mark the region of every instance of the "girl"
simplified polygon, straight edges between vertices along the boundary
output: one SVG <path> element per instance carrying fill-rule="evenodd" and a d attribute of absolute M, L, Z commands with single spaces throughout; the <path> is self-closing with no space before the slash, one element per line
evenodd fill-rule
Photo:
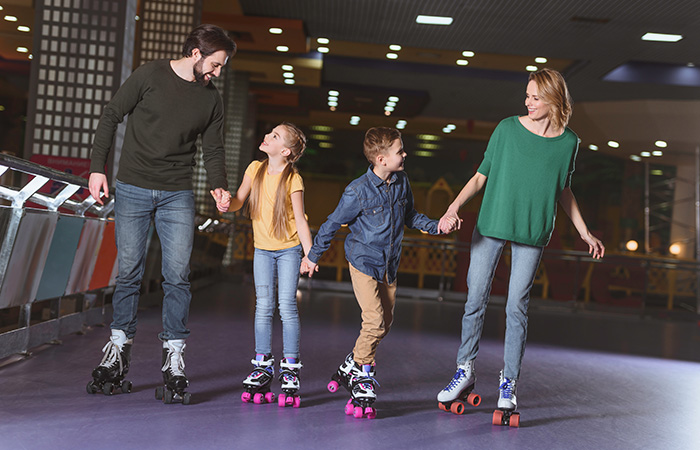
<path fill-rule="evenodd" d="M 503 369 L 500 374 L 498 407 L 493 416 L 493 424 L 507 424 L 516 406 L 516 383 L 519 377 L 526 338 L 529 295 L 543 250 L 551 237 L 558 202 L 570 218 L 594 258 L 603 258 L 605 249 L 602 243 L 588 231 L 570 186 L 579 139 L 567 126 L 572 110 L 568 89 L 562 75 L 555 70 L 543 69 L 530 75 L 525 100 L 528 115 L 510 117 L 500 122 L 491 137 L 481 165 L 450 206 L 441 220 L 441 230 L 450 231 L 448 217 L 459 222 L 458 209 L 486 186 L 471 244 L 471 258 L 467 276 L 468 296 L 462 322 L 462 337 L 457 356 L 457 371 L 451 381 L 438 395 L 438 401 L 446 408 L 459 399 L 467 398 L 475 383 L 474 362 L 478 352 L 485 311 L 496 266 L 506 241 L 511 241 L 512 261 L 506 308 L 506 326 Z M 518 426 L 520 416 L 515 412 L 511 425 Z"/>
<path fill-rule="evenodd" d="M 291 123 L 283 122 L 266 135 L 258 149 L 267 154 L 267 160 L 252 162 L 247 168 L 242 182 L 234 198 L 227 193 L 218 198 L 212 193 L 217 202 L 217 208 L 223 212 L 239 210 L 250 194 L 249 210 L 253 225 L 254 247 L 253 271 L 256 292 L 255 335 L 256 357 L 251 361 L 255 368 L 243 383 L 246 390 L 242 395 L 242 400 L 247 403 L 252 399 L 255 403 L 272 402 L 275 395 L 269 391 L 274 372 L 271 344 L 272 334 L 272 320 L 275 307 L 275 290 L 277 286 L 280 316 L 283 324 L 283 358 L 280 363 L 280 380 L 283 393 L 279 397 L 279 406 L 291 405 L 298 407 L 301 400 L 296 394 L 300 386 L 298 374 L 302 365 L 299 360 L 300 327 L 296 296 L 302 253 L 307 254 L 312 244 L 310 229 L 304 212 L 303 181 L 294 164 L 302 155 L 305 149 L 306 139 L 302 131 Z"/>

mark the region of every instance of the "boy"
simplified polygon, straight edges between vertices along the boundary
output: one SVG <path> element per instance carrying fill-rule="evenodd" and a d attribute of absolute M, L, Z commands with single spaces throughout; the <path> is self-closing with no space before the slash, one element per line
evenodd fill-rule
<path fill-rule="evenodd" d="M 417 212 L 414 208 L 412 192 L 404 168 L 405 153 L 399 130 L 381 127 L 368 129 L 364 141 L 364 153 L 370 164 L 366 173 L 353 181 L 347 186 L 335 210 L 320 228 L 309 253 L 302 261 L 301 272 L 311 275 L 318 270 L 317 264 L 323 253 L 329 248 L 331 240 L 342 224 L 347 224 L 351 232 L 345 239 L 345 253 L 348 260 L 353 289 L 362 313 L 362 327 L 354 348 L 333 376 L 328 388 L 334 393 L 340 383 L 351 392 L 351 399 L 346 406 L 346 414 L 373 418 L 377 415 L 372 405 L 376 399 L 375 388 L 375 355 L 378 344 L 387 335 L 393 320 L 397 272 L 399 264 L 404 225 L 434 234 L 454 229 L 454 218 L 449 226 L 438 227 L 438 221 Z"/>

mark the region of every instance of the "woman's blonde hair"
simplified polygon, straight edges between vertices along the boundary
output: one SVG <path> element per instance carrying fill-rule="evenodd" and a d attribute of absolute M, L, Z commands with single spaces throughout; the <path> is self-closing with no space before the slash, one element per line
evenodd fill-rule
<path fill-rule="evenodd" d="M 304 153 L 306 146 L 306 138 L 304 134 L 296 125 L 283 121 L 280 125 L 287 131 L 284 146 L 291 151 L 287 158 L 287 164 L 283 171 L 277 188 L 273 210 L 272 236 L 278 239 L 283 239 L 287 236 L 289 223 L 288 206 L 291 202 L 289 190 L 292 176 L 298 172 L 295 163 Z M 268 167 L 269 159 L 265 159 L 260 165 L 252 182 L 251 192 L 248 206 L 251 219 L 259 218 L 261 202 L 262 183 Z"/>
<path fill-rule="evenodd" d="M 544 68 L 530 74 L 529 81 L 534 81 L 537 85 L 539 97 L 550 106 L 549 119 L 555 130 L 560 130 L 567 126 L 572 114 L 572 106 L 573 102 L 570 96 L 566 82 L 560 72 L 552 69 Z"/>

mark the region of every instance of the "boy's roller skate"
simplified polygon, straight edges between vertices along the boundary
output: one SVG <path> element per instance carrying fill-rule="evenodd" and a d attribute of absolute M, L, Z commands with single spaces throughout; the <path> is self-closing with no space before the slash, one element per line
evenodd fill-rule
<path fill-rule="evenodd" d="M 257 354 L 255 359 L 250 361 L 255 367 L 254 369 L 243 382 L 245 392 L 242 393 L 241 400 L 246 403 L 252 400 L 255 404 L 270 403 L 274 402 L 275 398 L 275 394 L 270 391 L 270 386 L 274 376 L 274 359 L 267 355 Z"/>
<path fill-rule="evenodd" d="M 131 393 L 132 383 L 123 379 L 129 370 L 131 353 L 132 339 L 128 339 L 123 331 L 113 329 L 110 341 L 102 348 L 104 355 L 101 362 L 92 372 L 93 380 L 87 384 L 86 389 L 89 394 L 93 394 L 100 391 L 106 395 L 112 395 L 118 390 L 124 393 Z"/>
<path fill-rule="evenodd" d="M 458 366 L 457 370 L 449 384 L 438 394 L 437 399 L 439 403 L 439 408 L 444 411 L 449 411 L 460 416 L 464 411 L 464 401 L 473 406 L 479 406 L 482 397 L 472 392 L 474 388 L 476 379 L 474 369 L 474 361 L 472 360 Z"/>
<path fill-rule="evenodd" d="M 492 422 L 495 425 L 508 425 L 511 427 L 519 427 L 520 418 L 520 414 L 515 411 L 517 407 L 516 388 L 516 380 L 507 378 L 504 375 L 502 370 L 499 379 L 499 390 L 498 409 L 494 410 Z"/>
<path fill-rule="evenodd" d="M 345 414 L 352 415 L 356 418 L 366 417 L 370 419 L 376 418 L 376 410 L 372 405 L 376 400 L 376 387 L 379 385 L 375 378 L 376 372 L 374 364 L 363 364 L 360 370 L 360 373 L 353 376 L 351 380 L 351 398 L 345 406 Z"/>
<path fill-rule="evenodd" d="M 295 358 L 283 358 L 280 364 L 280 374 L 279 379 L 281 383 L 281 390 L 283 391 L 278 398 L 278 403 L 279 407 L 292 406 L 296 408 L 300 406 L 301 400 L 297 393 L 300 387 L 299 371 L 302 367 L 301 363 L 297 362 Z"/>
<path fill-rule="evenodd" d="M 181 339 L 164 341 L 162 353 L 162 370 L 164 386 L 157 386 L 155 393 L 155 398 L 169 404 L 175 401 L 181 401 L 183 405 L 189 404 L 191 399 L 191 394 L 185 391 L 189 384 L 188 380 L 184 371 L 185 366 L 184 359 L 185 340 Z"/>
<path fill-rule="evenodd" d="M 351 380 L 353 376 L 359 374 L 360 370 L 353 358 L 353 353 L 349 353 L 346 357 L 343 363 L 339 367 L 337 371 L 331 377 L 331 381 L 328 383 L 327 388 L 330 392 L 336 392 L 341 385 L 351 393 Z"/>

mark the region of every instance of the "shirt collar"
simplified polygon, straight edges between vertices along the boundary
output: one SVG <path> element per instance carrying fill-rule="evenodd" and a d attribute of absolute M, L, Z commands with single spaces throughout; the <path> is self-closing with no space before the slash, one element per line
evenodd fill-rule
<path fill-rule="evenodd" d="M 373 165 L 370 165 L 368 169 L 366 174 L 372 183 L 374 185 L 378 187 L 385 183 L 385 181 L 376 175 L 373 171 Z M 396 173 L 392 173 L 391 177 L 389 181 L 389 184 L 393 184 L 397 179 L 397 177 Z"/>

